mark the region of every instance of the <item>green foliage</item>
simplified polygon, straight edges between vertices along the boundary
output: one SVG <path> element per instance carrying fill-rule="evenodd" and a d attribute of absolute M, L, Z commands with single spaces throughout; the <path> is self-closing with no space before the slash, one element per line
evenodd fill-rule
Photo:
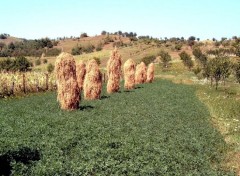
<path fill-rule="evenodd" d="M 35 64 L 36 66 L 41 65 L 41 60 L 39 59 L 38 58 L 35 62 Z"/>
<path fill-rule="evenodd" d="M 49 57 L 54 56 L 58 56 L 61 52 L 61 50 L 57 48 L 50 48 L 52 49 L 48 49 L 45 55 L 45 56 Z"/>
<path fill-rule="evenodd" d="M 47 65 L 47 70 L 50 74 L 51 73 L 54 71 L 54 65 L 50 63 Z"/>
<path fill-rule="evenodd" d="M 220 166 L 226 146 L 222 136 L 219 133 L 212 125 L 209 118 L 210 115 L 207 108 L 197 99 L 195 89 L 185 85 L 177 85 L 170 82 L 157 80 L 154 84 L 147 84 L 141 85 L 142 89 L 136 89 L 131 93 L 122 91 L 120 94 L 114 94 L 107 98 L 97 101 L 87 101 L 83 100 L 79 110 L 70 112 L 60 110 L 55 93 L 50 92 L 27 97 L 22 99 L 16 99 L 7 101 L 1 100 L 0 105 L 1 109 L 0 114 L 0 120 L 1 130 L 5 132 L 0 134 L 0 151 L 1 155 L 15 151 L 20 151 L 23 147 L 32 149 L 23 153 L 32 153 L 39 154 L 39 160 L 32 161 L 27 164 L 11 161 L 14 175 L 128 175 L 222 175 L 231 175 L 227 171 L 223 171 Z M 105 88 L 102 95 L 106 95 Z"/>
<path fill-rule="evenodd" d="M 43 52 L 45 52 L 45 50 L 47 47 L 50 51 L 53 46 L 53 41 L 48 38 L 42 38 L 44 39 L 34 40 L 24 40 L 20 42 L 12 42 L 6 47 L 2 48 L 2 50 L 0 50 L 0 56 L 3 57 L 11 56 L 15 57 L 22 56 L 29 56 L 40 57 Z"/>
<path fill-rule="evenodd" d="M 97 63 L 99 66 L 101 63 L 101 61 L 99 57 L 93 57 L 93 58 Z"/>
<path fill-rule="evenodd" d="M 43 63 L 45 64 L 49 61 L 47 59 L 43 59 Z"/>
<path fill-rule="evenodd" d="M 11 59 L 9 58 L 1 60 L 0 63 L 0 70 L 3 71 L 18 71 L 22 72 L 29 71 L 31 66 L 32 66 L 31 62 L 30 61 L 29 62 L 27 58 L 23 57 L 18 57 L 14 59 Z"/>
<path fill-rule="evenodd" d="M 98 43 L 96 47 L 96 51 L 101 51 L 103 47 L 103 45 L 100 41 L 100 43 Z"/>
<path fill-rule="evenodd" d="M 87 33 L 82 33 L 80 36 L 80 38 L 83 38 L 88 37 Z"/>
<path fill-rule="evenodd" d="M 183 62 L 183 63 L 187 68 L 188 66 L 189 71 L 193 66 L 193 62 L 190 55 L 188 54 L 184 51 L 179 54 L 180 58 Z"/>
<path fill-rule="evenodd" d="M 234 69 L 235 73 L 235 77 L 238 83 L 240 83 L 240 61 L 237 61 L 239 62 L 235 64 Z"/>
<path fill-rule="evenodd" d="M 178 51 L 180 51 L 182 48 L 183 44 L 179 43 L 175 45 L 175 49 Z"/>
<path fill-rule="evenodd" d="M 23 57 L 17 57 L 15 60 L 15 70 L 22 72 L 24 72 L 29 71 L 32 64 L 31 63 L 27 58 Z"/>
<path fill-rule="evenodd" d="M 215 86 L 217 90 L 219 82 L 221 80 L 223 80 L 225 83 L 226 78 L 230 77 L 231 69 L 232 66 L 230 61 L 229 58 L 225 57 L 215 57 L 207 62 L 207 64 L 206 68 L 204 72 L 205 72 L 205 76 L 215 80 Z"/>
<path fill-rule="evenodd" d="M 78 55 L 82 54 L 83 50 L 82 52 L 82 47 L 78 46 L 77 46 L 73 48 L 72 49 L 71 54 L 74 55 Z"/>
<path fill-rule="evenodd" d="M 161 50 L 163 51 L 159 51 L 161 52 L 158 54 L 160 57 L 161 62 L 162 60 L 163 66 L 165 68 L 169 66 L 169 62 L 172 60 L 171 57 L 168 52 Z"/>
<path fill-rule="evenodd" d="M 156 56 L 154 55 L 148 55 L 150 56 L 146 56 L 141 59 L 141 61 L 145 63 L 147 65 L 148 65 L 153 62 L 156 58 Z"/>
<path fill-rule="evenodd" d="M 207 63 L 207 56 L 204 54 L 202 52 L 200 48 L 194 48 L 193 50 L 193 54 L 195 57 L 195 58 L 202 67 L 205 67 Z"/>

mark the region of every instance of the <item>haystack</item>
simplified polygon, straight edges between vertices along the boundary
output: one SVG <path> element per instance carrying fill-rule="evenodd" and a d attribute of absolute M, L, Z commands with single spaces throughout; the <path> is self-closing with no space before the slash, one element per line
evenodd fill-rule
<path fill-rule="evenodd" d="M 146 82 L 147 78 L 147 68 L 144 62 L 142 62 L 136 66 L 135 80 L 135 84 L 142 84 Z"/>
<path fill-rule="evenodd" d="M 78 86 L 81 92 L 83 89 L 83 84 L 86 72 L 86 67 L 85 63 L 81 60 L 76 66 L 76 73 Z"/>
<path fill-rule="evenodd" d="M 135 73 L 136 65 L 134 61 L 135 60 L 129 59 L 125 62 L 124 67 L 124 80 L 125 80 L 124 84 L 124 88 L 128 90 L 133 89 L 134 89 L 135 83 Z"/>
<path fill-rule="evenodd" d="M 147 81 L 148 83 L 152 83 L 154 79 L 154 64 L 152 63 L 150 63 L 147 70 Z"/>
<path fill-rule="evenodd" d="M 86 70 L 86 74 L 85 76 L 83 89 L 84 91 L 84 98 L 88 100 L 100 99 L 102 88 L 102 75 L 99 69 L 98 62 L 97 64 L 96 60 L 92 59 L 87 63 Z"/>
<path fill-rule="evenodd" d="M 108 78 L 107 87 L 107 92 L 110 93 L 118 92 L 120 88 L 121 71 L 121 67 L 122 63 L 121 56 L 118 51 L 117 48 L 115 48 L 110 57 L 110 58 L 107 63 L 107 74 Z"/>
<path fill-rule="evenodd" d="M 78 108 L 80 99 L 79 96 L 80 92 L 77 83 L 76 72 L 76 68 L 75 61 L 72 55 L 64 52 L 57 57 L 55 65 L 55 69 L 57 82 L 57 99 L 59 102 L 62 109 L 67 110 L 73 110 Z"/>

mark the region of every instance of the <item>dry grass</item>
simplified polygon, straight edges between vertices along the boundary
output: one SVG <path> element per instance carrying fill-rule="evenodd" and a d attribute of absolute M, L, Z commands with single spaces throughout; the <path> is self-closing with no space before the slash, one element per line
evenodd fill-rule
<path fill-rule="evenodd" d="M 116 48 L 112 51 L 110 58 L 107 63 L 107 74 L 108 78 L 107 87 L 107 92 L 110 93 L 118 92 L 120 88 L 121 71 L 121 67 L 122 63 L 121 56 Z"/>
<path fill-rule="evenodd" d="M 137 65 L 136 69 L 135 78 L 135 83 L 138 84 L 142 84 L 146 82 L 147 78 L 147 68 L 144 62 L 141 62 L 141 63 Z"/>
<path fill-rule="evenodd" d="M 150 63 L 147 70 L 147 81 L 148 83 L 152 83 L 154 79 L 154 69 L 155 71 L 154 64 L 152 63 Z"/>
<path fill-rule="evenodd" d="M 135 83 L 135 74 L 136 64 L 133 59 L 129 59 L 125 62 L 124 67 L 124 81 L 125 79 L 124 85 L 125 89 L 130 90 L 130 89 L 134 89 Z"/>
<path fill-rule="evenodd" d="M 79 97 L 80 91 L 78 87 L 76 73 L 76 68 L 75 61 L 72 55 L 67 53 L 62 53 L 56 58 L 55 68 L 57 83 L 57 99 L 60 103 L 61 109 L 68 110 L 73 110 L 78 108 L 80 99 Z"/>
<path fill-rule="evenodd" d="M 87 64 L 86 70 L 86 74 L 84 82 L 84 88 L 83 86 L 84 92 L 84 97 L 87 101 L 88 100 L 100 99 L 102 88 L 102 75 L 99 69 L 99 67 L 96 61 L 97 60 L 91 59 Z"/>
<path fill-rule="evenodd" d="M 81 92 L 82 89 L 83 91 L 83 85 L 86 72 L 86 67 L 85 63 L 81 60 L 76 66 L 76 73 L 78 86 Z"/>

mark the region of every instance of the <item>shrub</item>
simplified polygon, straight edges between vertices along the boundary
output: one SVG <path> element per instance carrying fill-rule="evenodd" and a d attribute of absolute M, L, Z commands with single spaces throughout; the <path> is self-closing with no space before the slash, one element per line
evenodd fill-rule
<path fill-rule="evenodd" d="M 80 36 L 80 38 L 83 38 L 88 37 L 87 33 L 82 33 Z"/>
<path fill-rule="evenodd" d="M 43 63 L 45 64 L 49 61 L 47 59 L 43 59 Z"/>
<path fill-rule="evenodd" d="M 236 65 L 235 63 L 234 69 L 235 73 L 235 77 L 238 83 L 240 83 L 240 60 Z"/>
<path fill-rule="evenodd" d="M 169 62 L 172 60 L 171 57 L 168 52 L 166 52 L 162 50 L 162 52 L 161 50 L 159 54 L 160 58 L 161 62 L 162 60 L 163 66 L 164 68 L 165 66 L 165 68 L 169 66 Z"/>
<path fill-rule="evenodd" d="M 47 71 L 50 73 L 52 73 L 54 69 L 54 65 L 50 63 L 47 65 Z"/>
<path fill-rule="evenodd" d="M 82 54 L 82 47 L 77 46 L 73 48 L 72 49 L 71 54 L 74 55 L 78 55 Z"/>
<path fill-rule="evenodd" d="M 50 48 L 52 49 L 48 49 L 47 53 L 46 51 L 46 56 L 49 56 L 47 57 L 52 56 L 58 56 L 61 52 L 61 50 L 57 48 Z"/>
<path fill-rule="evenodd" d="M 176 44 L 175 46 L 175 50 L 176 50 L 180 51 L 183 45 L 179 43 L 180 44 Z"/>
<path fill-rule="evenodd" d="M 41 60 L 39 59 L 38 58 L 35 62 L 35 64 L 36 66 L 41 65 Z"/>
<path fill-rule="evenodd" d="M 17 71 L 24 72 L 29 71 L 31 66 L 32 66 L 31 62 L 26 58 L 22 56 L 21 57 L 17 57 L 15 60 L 15 70 Z"/>
<path fill-rule="evenodd" d="M 99 57 L 93 57 L 93 58 L 97 63 L 99 66 L 101 63 L 101 61 Z"/>
<path fill-rule="evenodd" d="M 193 61 L 191 60 L 191 56 L 184 51 L 179 54 L 179 55 L 181 59 L 182 60 L 184 65 L 187 67 L 188 67 L 189 71 L 193 66 Z"/>
<path fill-rule="evenodd" d="M 141 61 L 145 63 L 145 65 L 148 65 L 153 62 L 156 58 L 156 56 L 154 55 L 148 55 L 150 56 L 146 56 L 141 59 Z"/>

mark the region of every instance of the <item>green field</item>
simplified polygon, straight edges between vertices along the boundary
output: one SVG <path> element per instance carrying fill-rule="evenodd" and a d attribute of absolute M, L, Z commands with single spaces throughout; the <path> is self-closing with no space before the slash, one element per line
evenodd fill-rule
<path fill-rule="evenodd" d="M 227 147 L 221 134 L 212 125 L 208 109 L 197 97 L 195 88 L 187 85 L 177 84 L 167 81 L 158 79 L 152 84 L 139 85 L 134 91 L 124 91 L 111 95 L 107 95 L 104 89 L 101 100 L 93 101 L 83 101 L 78 111 L 69 112 L 61 111 L 56 100 L 56 93 L 52 92 L 30 95 L 24 98 L 0 100 L 0 128 L 1 132 L 0 141 L 0 148 L 1 162 L 9 166 L 13 175 L 212 175 L 234 175 L 223 170 L 222 163 L 227 151 Z"/>

